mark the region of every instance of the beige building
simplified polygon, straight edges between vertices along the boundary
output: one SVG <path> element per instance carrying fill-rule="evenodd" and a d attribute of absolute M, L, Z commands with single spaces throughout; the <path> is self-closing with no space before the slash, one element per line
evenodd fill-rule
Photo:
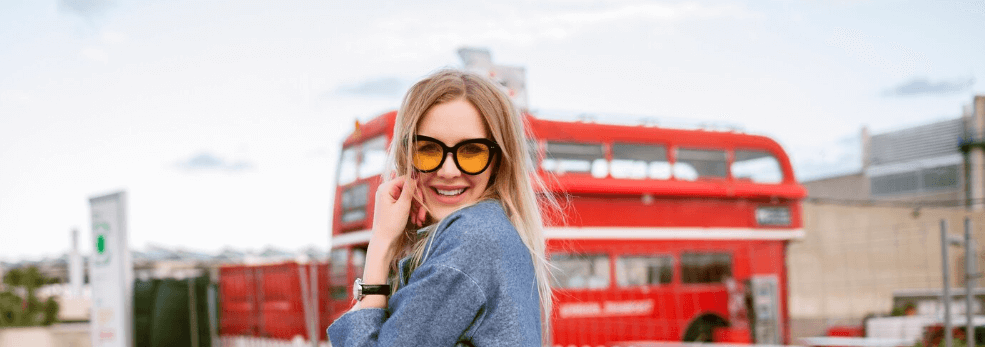
<path fill-rule="evenodd" d="M 932 301 L 943 286 L 940 228 L 941 219 L 947 221 L 949 233 L 963 237 L 963 220 L 970 217 L 976 246 L 980 251 L 985 237 L 985 159 L 982 154 L 985 143 L 985 96 L 976 96 L 964 110 L 962 117 L 871 136 L 866 129 L 862 129 L 861 170 L 850 174 L 804 182 L 810 195 L 804 205 L 805 238 L 791 243 L 788 248 L 789 296 L 792 337 L 820 336 L 832 325 L 860 325 L 865 317 L 873 315 L 888 315 L 895 305 L 920 300 L 920 314 L 938 315 L 943 306 Z M 955 288 L 964 288 L 964 248 L 951 246 L 949 250 L 951 286 Z M 985 269 L 984 258 L 979 254 L 976 258 L 978 269 Z M 985 287 L 984 281 L 977 287 Z"/>
<path fill-rule="evenodd" d="M 804 203 L 805 238 L 790 243 L 788 250 L 789 296 L 792 337 L 821 336 L 831 325 L 860 325 L 865 317 L 871 315 L 888 315 L 894 306 L 894 294 L 916 290 L 939 290 L 943 284 L 940 236 L 940 221 L 946 220 L 949 234 L 963 237 L 963 218 L 971 218 L 973 235 L 980 250 L 985 238 L 985 213 L 962 208 L 903 207 L 884 204 L 861 205 L 818 203 Z M 964 251 L 962 247 L 951 246 L 949 250 L 951 287 L 964 287 Z M 979 254 L 977 258 L 978 269 L 985 269 L 985 262 Z"/>

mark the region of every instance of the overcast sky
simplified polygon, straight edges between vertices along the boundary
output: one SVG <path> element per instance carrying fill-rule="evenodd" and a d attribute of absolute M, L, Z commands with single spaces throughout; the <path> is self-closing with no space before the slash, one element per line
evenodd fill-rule
<path fill-rule="evenodd" d="M 129 194 L 128 215 L 132 247 L 159 245 L 211 252 L 224 248 L 258 249 L 268 245 L 289 249 L 328 245 L 334 176 L 341 139 L 358 119 L 368 119 L 396 107 L 406 87 L 436 68 L 461 66 L 455 50 L 462 46 L 488 47 L 495 63 L 526 66 L 530 108 L 541 113 L 597 113 L 730 123 L 777 140 L 791 153 L 801 179 L 842 172 L 858 166 L 857 135 L 864 124 L 875 133 L 957 117 L 975 94 L 985 94 L 985 44 L 982 40 L 985 6 L 981 1 L 612 1 L 564 0 L 532 1 L 433 1 L 428 9 L 403 2 L 290 1 L 286 2 L 117 0 L 0 0 L 0 259 L 9 261 L 59 255 L 68 249 L 70 229 L 80 229 L 85 253 L 91 250 L 88 198 L 122 190 Z"/>

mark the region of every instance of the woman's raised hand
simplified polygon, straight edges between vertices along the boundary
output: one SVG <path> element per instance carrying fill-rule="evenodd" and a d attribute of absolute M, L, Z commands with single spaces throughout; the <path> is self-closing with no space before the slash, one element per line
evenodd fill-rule
<path fill-rule="evenodd" d="M 373 222 L 373 241 L 377 241 L 392 244 L 401 234 L 407 225 L 410 215 L 417 183 L 408 175 L 404 175 L 382 184 L 378 188 L 376 193 Z"/>

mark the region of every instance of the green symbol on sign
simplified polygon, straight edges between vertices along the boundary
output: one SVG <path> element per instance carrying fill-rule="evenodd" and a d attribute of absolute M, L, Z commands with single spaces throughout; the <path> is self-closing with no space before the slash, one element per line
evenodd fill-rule
<path fill-rule="evenodd" d="M 101 254 L 104 253 L 105 247 L 105 236 L 100 234 L 97 238 L 96 246 L 97 248 L 97 252 Z"/>

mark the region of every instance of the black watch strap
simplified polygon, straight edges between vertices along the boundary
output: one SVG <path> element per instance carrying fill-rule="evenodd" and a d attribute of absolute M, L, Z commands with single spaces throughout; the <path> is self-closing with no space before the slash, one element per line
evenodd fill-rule
<path fill-rule="evenodd" d="M 364 296 L 369 295 L 382 295 L 389 296 L 391 292 L 391 285 L 373 285 L 363 284 L 361 278 L 357 278 L 353 286 L 353 298 L 357 300 L 361 300 Z"/>
<path fill-rule="evenodd" d="M 374 285 L 362 284 L 362 295 L 390 295 L 391 289 L 391 285 Z"/>
<path fill-rule="evenodd" d="M 390 284 L 363 284 L 363 295 L 373 295 L 377 294 L 384 295 L 390 295 Z"/>

